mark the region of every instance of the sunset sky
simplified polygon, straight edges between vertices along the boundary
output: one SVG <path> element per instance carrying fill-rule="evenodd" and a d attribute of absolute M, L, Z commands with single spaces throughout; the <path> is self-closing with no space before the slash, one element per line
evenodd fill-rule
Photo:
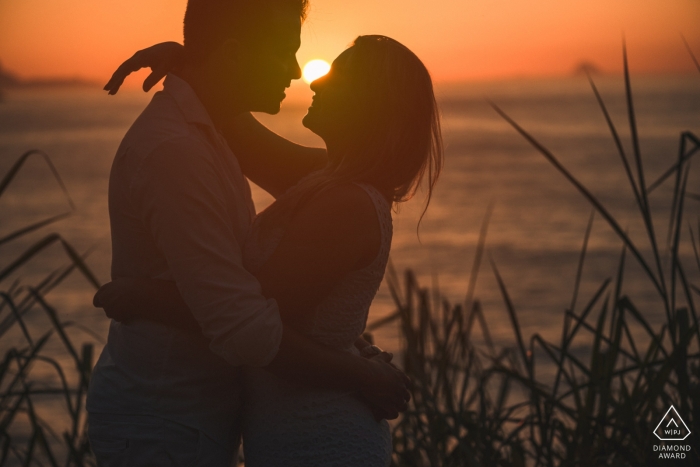
<path fill-rule="evenodd" d="M 591 61 L 605 71 L 616 72 L 621 68 L 621 39 L 623 31 L 627 38 L 631 67 L 637 72 L 691 72 L 694 66 L 681 40 L 683 34 L 699 57 L 700 53 L 700 0 L 431 0 L 311 0 L 310 15 L 302 33 L 302 47 L 298 55 L 301 65 L 316 57 L 330 61 L 358 34 L 385 34 L 403 42 L 423 59 L 437 81 L 501 78 L 519 76 L 569 74 L 581 61 Z M 77 76 L 104 82 L 117 65 L 135 51 L 156 42 L 182 39 L 181 23 L 187 0 L 0 0 L 0 63 L 23 77 Z"/>

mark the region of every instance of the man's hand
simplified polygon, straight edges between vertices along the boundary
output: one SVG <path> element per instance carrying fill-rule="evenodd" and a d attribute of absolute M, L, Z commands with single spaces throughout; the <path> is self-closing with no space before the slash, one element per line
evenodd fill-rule
<path fill-rule="evenodd" d="M 143 68 L 151 68 L 152 72 L 145 80 L 143 84 L 143 90 L 147 92 L 170 72 L 174 70 L 182 63 L 184 56 L 184 47 L 180 44 L 176 42 L 163 42 L 139 51 L 130 58 L 120 65 L 104 88 L 111 95 L 115 95 L 128 75 Z"/>
<path fill-rule="evenodd" d="M 385 351 L 369 360 L 370 373 L 367 379 L 362 382 L 360 393 L 362 397 L 369 405 L 374 415 L 377 420 L 385 419 L 390 420 L 398 418 L 398 413 L 406 410 L 411 397 L 409 390 L 411 383 L 410 379 L 400 370 L 390 362 L 393 356 Z"/>
<path fill-rule="evenodd" d="M 382 355 L 382 359 L 388 363 L 390 363 L 393 358 L 393 354 L 384 351 L 373 343 L 373 340 L 371 334 L 367 333 L 365 335 L 357 338 L 354 344 L 355 348 L 360 352 L 360 356 L 370 359 Z"/>
<path fill-rule="evenodd" d="M 93 305 L 97 308 L 102 308 L 108 317 L 122 323 L 127 323 L 132 320 L 135 307 L 134 305 L 138 303 L 140 297 L 138 288 L 139 282 L 132 278 L 122 278 L 102 285 L 93 298 Z"/>

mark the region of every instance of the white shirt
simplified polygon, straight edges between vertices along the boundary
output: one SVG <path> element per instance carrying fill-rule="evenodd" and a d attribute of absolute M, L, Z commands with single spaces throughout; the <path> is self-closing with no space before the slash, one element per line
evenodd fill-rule
<path fill-rule="evenodd" d="M 242 266 L 241 254 L 254 214 L 250 188 L 235 158 L 191 87 L 184 80 L 168 74 L 162 92 L 158 92 L 124 137 L 113 163 L 109 187 L 109 207 L 112 235 L 112 277 L 149 277 L 175 280 L 181 294 L 211 342 L 209 350 L 203 339 L 155 323 L 137 321 L 128 325 L 111 322 L 107 344 L 93 372 L 87 407 L 91 413 L 111 413 L 156 415 L 201 430 L 220 443 L 227 443 L 239 420 L 241 377 L 236 365 L 265 366 L 275 357 L 282 335 L 282 325 L 275 301 L 262 296 L 260 283 Z"/>

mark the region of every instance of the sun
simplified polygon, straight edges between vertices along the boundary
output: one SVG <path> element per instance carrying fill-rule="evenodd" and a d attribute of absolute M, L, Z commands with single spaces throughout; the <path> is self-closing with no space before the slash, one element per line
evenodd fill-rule
<path fill-rule="evenodd" d="M 327 74 L 330 69 L 330 65 L 326 61 L 319 59 L 309 61 L 304 67 L 303 72 L 303 77 L 306 82 L 309 83 Z"/>

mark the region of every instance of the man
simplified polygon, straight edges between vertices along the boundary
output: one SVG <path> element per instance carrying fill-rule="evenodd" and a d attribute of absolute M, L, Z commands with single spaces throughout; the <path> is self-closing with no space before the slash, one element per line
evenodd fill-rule
<path fill-rule="evenodd" d="M 306 6 L 306 0 L 189 0 L 184 25 L 186 61 L 177 73 L 168 75 L 162 92 L 157 94 L 125 136 L 115 158 L 110 176 L 109 201 L 113 251 L 112 277 L 149 277 L 174 280 L 209 342 L 188 333 L 147 321 L 136 321 L 127 325 L 112 322 L 107 344 L 95 368 L 88 398 L 91 446 L 101 466 L 228 466 L 237 449 L 241 383 L 240 365 L 263 366 L 277 374 L 311 379 L 321 385 L 359 391 L 375 408 L 392 417 L 406 405 L 405 376 L 386 363 L 322 349 L 289 329 L 283 329 L 276 302 L 262 297 L 259 282 L 241 266 L 241 252 L 254 212 L 249 186 L 219 130 L 226 121 L 251 111 L 278 112 L 285 88 L 301 74 L 295 57 Z"/>

